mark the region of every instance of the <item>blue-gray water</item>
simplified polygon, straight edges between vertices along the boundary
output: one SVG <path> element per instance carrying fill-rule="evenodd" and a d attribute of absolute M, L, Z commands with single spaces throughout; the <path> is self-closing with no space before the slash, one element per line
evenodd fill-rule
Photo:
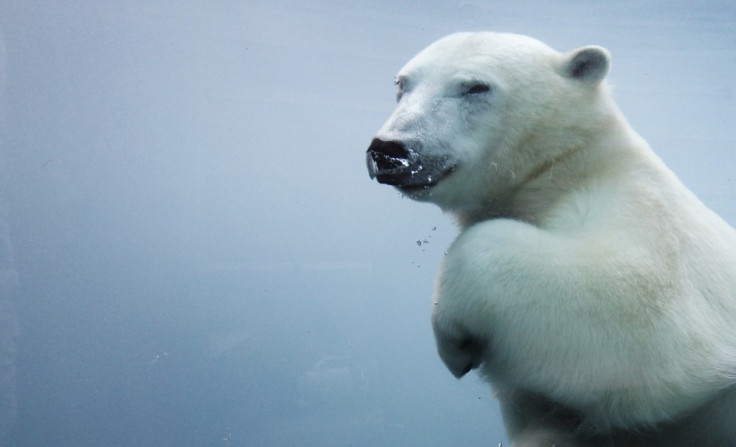
<path fill-rule="evenodd" d="M 0 424 L 0 446 L 494 446 L 505 439 L 490 391 L 474 376 L 456 382 L 437 357 L 429 322 L 431 287 L 438 262 L 456 232 L 450 217 L 368 180 L 363 150 L 393 108 L 393 75 L 405 61 L 436 38 L 457 30 L 497 30 L 531 34 L 561 51 L 589 44 L 605 45 L 612 53 L 614 94 L 630 122 L 693 190 L 733 225 L 736 221 L 736 86 L 736 5 L 731 1 L 568 1 L 403 1 L 171 1 L 5 0 L 0 4 L 2 105 L 0 176 Z"/>

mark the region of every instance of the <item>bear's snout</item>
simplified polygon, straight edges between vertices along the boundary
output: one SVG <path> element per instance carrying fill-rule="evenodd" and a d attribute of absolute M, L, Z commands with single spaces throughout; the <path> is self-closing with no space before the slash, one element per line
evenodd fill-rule
<path fill-rule="evenodd" d="M 454 170 L 454 166 L 448 163 L 448 157 L 438 157 L 425 154 L 421 156 L 419 151 L 420 145 L 409 145 L 399 141 L 385 141 L 378 138 L 374 138 L 366 153 L 366 158 L 369 175 L 380 183 L 396 186 L 404 192 L 420 189 L 426 189 L 435 185 L 444 177 Z"/>
<path fill-rule="evenodd" d="M 406 176 L 406 171 L 410 169 L 410 161 L 412 153 L 407 150 L 403 143 L 392 141 L 384 141 L 375 137 L 368 149 L 366 158 L 369 174 L 371 178 L 376 178 L 381 183 L 397 185 L 402 183 L 401 179 Z"/>

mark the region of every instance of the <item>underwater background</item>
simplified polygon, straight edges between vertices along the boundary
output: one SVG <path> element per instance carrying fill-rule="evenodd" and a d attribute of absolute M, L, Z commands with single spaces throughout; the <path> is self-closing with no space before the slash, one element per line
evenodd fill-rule
<path fill-rule="evenodd" d="M 363 152 L 394 106 L 394 73 L 417 52 L 444 34 L 465 30 L 508 31 L 531 35 L 562 52 L 591 43 L 609 48 L 614 58 L 609 80 L 624 115 L 686 184 L 729 223 L 736 224 L 736 85 L 736 4 L 731 1 L 390 1 L 171 1 L 3 0 L 0 9 L 0 447 L 159 446 L 495 446 L 506 440 L 491 390 L 474 373 L 457 382 L 437 357 L 429 318 L 433 280 L 442 255 L 457 232 L 450 216 L 369 181 Z"/>

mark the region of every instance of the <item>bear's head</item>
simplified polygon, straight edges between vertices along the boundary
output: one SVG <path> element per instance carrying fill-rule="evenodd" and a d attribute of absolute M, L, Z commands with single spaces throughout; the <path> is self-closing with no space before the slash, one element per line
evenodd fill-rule
<path fill-rule="evenodd" d="M 605 49 L 594 46 L 584 47 L 565 54 L 558 53 L 539 41 L 525 36 L 495 33 L 458 33 L 446 37 L 432 44 L 407 63 L 396 76 L 397 108 L 376 135 L 367 152 L 368 174 L 382 183 L 392 185 L 411 198 L 435 203 L 447 211 L 472 214 L 480 209 L 488 213 L 525 182 L 565 155 L 588 145 L 605 123 L 612 107 L 603 82 L 610 65 L 610 56 Z"/>

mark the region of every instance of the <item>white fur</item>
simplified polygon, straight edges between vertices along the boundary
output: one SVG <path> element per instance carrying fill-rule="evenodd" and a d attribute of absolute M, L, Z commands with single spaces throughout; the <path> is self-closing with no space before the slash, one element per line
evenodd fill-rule
<path fill-rule="evenodd" d="M 525 445 L 678 445 L 696 433 L 697 445 L 709 445 L 708 440 L 736 445 L 733 386 L 736 373 L 736 232 L 687 190 L 628 124 L 611 99 L 604 78 L 611 60 L 604 48 L 587 47 L 562 55 L 532 38 L 510 34 L 464 33 L 445 37 L 418 54 L 399 72 L 399 106 L 375 137 L 385 141 L 418 143 L 420 156 L 445 157 L 453 172 L 434 186 L 405 192 L 414 199 L 432 202 L 454 214 L 463 229 L 443 260 L 434 297 L 433 320 L 439 354 L 457 377 L 478 366 L 499 395 L 511 439 Z M 492 88 L 488 93 L 468 94 L 468 86 L 479 82 Z M 707 431 L 699 413 L 725 422 Z"/>

